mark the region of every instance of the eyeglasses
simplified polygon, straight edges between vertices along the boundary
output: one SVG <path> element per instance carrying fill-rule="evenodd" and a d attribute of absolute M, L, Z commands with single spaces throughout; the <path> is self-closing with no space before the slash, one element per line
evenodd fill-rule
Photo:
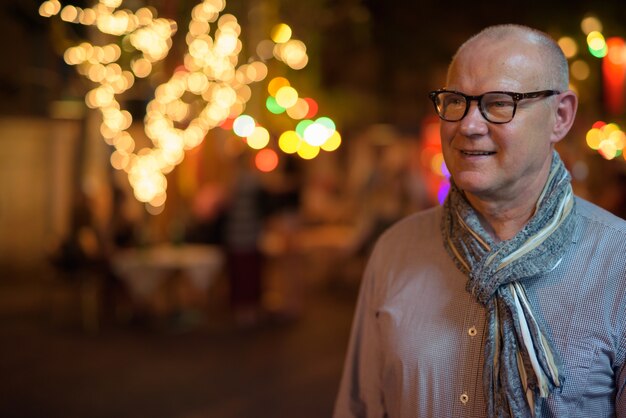
<path fill-rule="evenodd" d="M 488 92 L 477 96 L 472 96 L 456 91 L 452 91 L 442 89 L 429 92 L 429 96 L 433 103 L 438 116 L 443 120 L 451 122 L 459 121 L 465 117 L 472 101 L 477 101 L 480 112 L 487 121 L 497 124 L 502 124 L 510 122 L 513 118 L 515 114 L 518 102 L 525 99 L 544 98 L 561 93 L 556 90 L 546 90 L 524 93 L 497 91 Z"/>

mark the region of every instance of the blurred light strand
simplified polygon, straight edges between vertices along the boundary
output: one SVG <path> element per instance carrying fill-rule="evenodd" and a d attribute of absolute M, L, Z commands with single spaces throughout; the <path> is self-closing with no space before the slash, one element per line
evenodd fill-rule
<path fill-rule="evenodd" d="M 91 8 L 81 8 L 70 5 L 62 6 L 58 0 L 47 0 L 40 5 L 39 12 L 42 17 L 59 16 L 64 22 L 95 27 L 104 34 L 121 37 L 121 47 L 115 43 L 100 46 L 85 42 L 67 48 L 63 56 L 65 63 L 76 67 L 77 71 L 96 85 L 85 96 L 86 106 L 99 110 L 102 117 L 100 132 L 104 140 L 115 148 L 111 156 L 111 166 L 127 173 L 136 198 L 153 208 L 163 206 L 166 200 L 167 174 L 183 161 L 186 150 L 199 146 L 212 128 L 231 126 L 235 134 L 246 138 L 246 143 L 254 150 L 265 150 L 270 142 L 270 132 L 251 117 L 243 113 L 252 93 L 250 85 L 265 80 L 269 71 L 265 61 L 273 58 L 296 70 L 304 68 L 308 62 L 305 43 L 292 37 L 292 29 L 285 23 L 278 24 L 271 30 L 271 39 L 262 40 L 255 49 L 258 57 L 238 66 L 242 45 L 240 38 L 241 28 L 235 16 L 222 13 L 226 5 L 226 0 L 204 0 L 193 8 L 185 39 L 187 46 L 182 65 L 176 69 L 170 79 L 155 88 L 154 97 L 146 106 L 144 130 L 154 146 L 137 150 L 135 142 L 128 130 L 133 121 L 131 114 L 122 107 L 118 97 L 133 87 L 137 78 L 149 78 L 157 64 L 168 56 L 178 26 L 174 20 L 158 17 L 155 8 L 143 7 L 135 11 L 120 8 L 123 0 L 101 0 Z M 317 102 L 310 98 L 302 98 L 286 78 L 273 78 L 268 89 L 271 94 L 267 107 L 271 114 L 285 113 L 294 120 L 314 117 L 318 110 Z M 321 151 L 335 151 L 342 140 L 329 118 L 317 118 L 306 133 L 297 134 L 297 144 L 283 149 L 280 138 L 277 145 L 284 153 L 296 153 L 304 159 L 314 158 Z M 267 152 L 257 159 L 263 172 L 275 168 L 273 153 Z M 118 63 L 123 53 L 132 54 L 127 69 Z M 189 103 L 189 94 L 196 97 L 195 102 Z"/>

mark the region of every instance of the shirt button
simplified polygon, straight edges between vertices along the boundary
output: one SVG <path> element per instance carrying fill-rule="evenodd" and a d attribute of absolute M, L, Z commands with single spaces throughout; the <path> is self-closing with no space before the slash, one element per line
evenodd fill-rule
<path fill-rule="evenodd" d="M 477 332 L 477 330 L 475 326 L 472 326 L 470 329 L 469 327 L 468 334 L 473 337 L 476 336 Z"/>
<path fill-rule="evenodd" d="M 460 401 L 464 404 L 466 404 L 469 400 L 469 396 L 465 393 L 463 393 L 460 397 Z"/>

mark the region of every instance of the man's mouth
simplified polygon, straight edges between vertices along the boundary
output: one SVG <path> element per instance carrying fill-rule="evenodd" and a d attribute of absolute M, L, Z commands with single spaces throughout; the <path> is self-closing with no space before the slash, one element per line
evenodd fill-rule
<path fill-rule="evenodd" d="M 495 152 L 489 151 L 473 151 L 461 150 L 461 152 L 463 155 L 472 156 L 487 156 L 495 154 Z"/>

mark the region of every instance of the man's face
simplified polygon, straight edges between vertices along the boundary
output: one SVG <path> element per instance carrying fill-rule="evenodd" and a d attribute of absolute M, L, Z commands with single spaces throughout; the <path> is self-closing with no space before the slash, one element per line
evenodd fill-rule
<path fill-rule="evenodd" d="M 457 122 L 442 121 L 440 130 L 444 157 L 448 168 L 458 187 L 471 197 L 486 201 L 517 202 L 538 195 L 544 184 L 550 167 L 552 146 L 551 134 L 555 120 L 555 106 L 550 98 L 521 100 L 518 104 L 513 121 L 503 124 L 490 123 L 481 115 L 476 102 L 472 102 L 465 118 Z M 477 40 L 459 53 L 449 72 L 447 89 L 459 91 L 469 95 L 480 95 L 489 91 L 509 91 L 521 93 L 556 88 L 548 83 L 550 78 L 542 68 L 546 63 L 532 45 L 517 41 L 497 41 Z"/>

